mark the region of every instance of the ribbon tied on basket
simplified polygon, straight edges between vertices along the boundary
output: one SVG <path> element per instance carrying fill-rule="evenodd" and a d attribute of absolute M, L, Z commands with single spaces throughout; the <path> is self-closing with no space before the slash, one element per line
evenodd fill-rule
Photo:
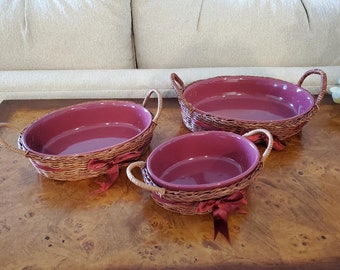
<path fill-rule="evenodd" d="M 247 212 L 240 207 L 247 204 L 247 200 L 245 196 L 243 191 L 236 191 L 230 195 L 217 200 L 211 200 L 200 202 L 197 208 L 198 213 L 210 212 L 211 210 L 213 216 L 214 224 L 214 238 L 215 240 L 219 231 L 226 239 L 230 244 L 229 230 L 228 227 L 228 215 L 232 213 L 240 213 L 244 214 Z"/>
<path fill-rule="evenodd" d="M 261 133 L 256 133 L 258 134 L 252 134 L 254 135 L 247 136 L 247 139 L 254 143 L 258 143 L 263 141 L 268 144 L 268 138 L 265 134 Z M 274 137 L 273 140 L 273 149 L 278 150 L 276 151 L 281 151 L 285 148 L 285 144 L 279 140 L 280 139 Z"/>
<path fill-rule="evenodd" d="M 125 153 L 115 157 L 112 160 L 106 161 L 95 159 L 90 160 L 88 164 L 88 169 L 91 170 L 96 170 L 101 169 L 105 167 L 107 167 L 107 169 L 106 173 L 108 177 L 108 181 L 102 182 L 104 181 L 96 181 L 96 182 L 100 187 L 100 188 L 92 192 L 92 194 L 99 194 L 104 192 L 110 188 L 114 183 L 118 177 L 119 175 L 119 168 L 123 163 L 134 159 L 140 156 L 142 152 L 138 151 L 134 151 L 134 152 Z"/>

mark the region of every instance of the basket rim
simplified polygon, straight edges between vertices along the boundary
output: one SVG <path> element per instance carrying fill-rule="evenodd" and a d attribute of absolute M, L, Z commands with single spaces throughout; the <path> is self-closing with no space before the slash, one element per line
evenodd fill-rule
<path fill-rule="evenodd" d="M 259 121 L 257 120 L 247 120 L 232 118 L 225 118 L 206 112 L 199 109 L 193 106 L 191 106 L 192 108 L 192 112 L 196 113 L 201 116 L 203 117 L 207 117 L 216 119 L 216 121 L 223 122 L 235 122 L 235 124 L 242 123 L 262 126 L 260 125 L 276 124 L 278 125 L 282 123 L 288 123 L 294 121 L 298 119 L 301 119 L 308 115 L 313 111 L 318 109 L 314 104 L 310 109 L 302 114 L 299 114 L 289 118 L 270 120 Z M 186 106 L 189 110 L 190 108 Z"/>
<path fill-rule="evenodd" d="M 130 139 L 117 144 L 112 145 L 104 148 L 98 149 L 91 151 L 73 154 L 64 155 L 46 154 L 39 152 L 26 148 L 22 141 L 22 133 L 19 134 L 18 141 L 18 145 L 19 149 L 24 150 L 27 156 L 31 158 L 39 157 L 39 159 L 46 160 L 53 160 L 70 159 L 75 158 L 77 159 L 81 157 L 86 159 L 86 157 L 90 159 L 100 154 L 111 151 L 116 148 L 120 148 L 126 146 L 129 148 L 135 143 L 135 141 L 142 137 L 146 134 L 150 132 L 152 133 L 154 128 L 157 124 L 151 120 L 151 123 L 142 131 Z"/>
<path fill-rule="evenodd" d="M 212 117 L 218 120 L 227 121 L 233 121 L 243 123 L 248 123 L 262 125 L 260 124 L 279 123 L 292 121 L 301 117 L 308 114 L 315 106 L 315 99 L 313 95 L 309 91 L 303 87 L 287 81 L 281 79 L 277 79 L 272 77 L 261 76 L 245 75 L 223 75 L 221 76 L 217 76 L 204 79 L 197 80 L 190 83 L 183 89 L 182 97 L 178 96 L 178 99 L 182 101 L 186 107 L 192 111 L 204 116 Z M 257 79 L 272 80 L 290 85 L 300 89 L 302 91 L 314 101 L 314 103 L 308 106 L 307 110 L 301 113 L 299 113 L 291 117 L 281 118 L 283 119 L 263 120 L 239 119 L 235 118 L 225 118 L 211 113 L 200 109 L 195 106 L 185 98 L 185 94 L 187 89 L 195 85 L 203 82 L 207 82 L 218 79 L 223 80 L 227 78 L 229 79 L 238 78 L 246 78 Z"/>
<path fill-rule="evenodd" d="M 193 191 L 179 190 L 175 190 L 165 189 L 165 193 L 163 195 L 156 192 L 151 192 L 152 197 L 164 199 L 176 204 L 198 202 L 223 197 L 231 194 L 236 191 L 242 190 L 250 186 L 251 184 L 256 178 L 264 166 L 264 162 L 259 162 L 255 168 L 246 176 L 234 183 L 229 184 L 215 188 L 211 189 L 199 190 Z M 148 171 L 146 167 L 142 168 L 143 181 L 147 184 L 156 187 L 161 187 L 155 183 Z"/>
<path fill-rule="evenodd" d="M 276 126 L 284 125 L 291 122 L 295 122 L 300 120 L 300 119 L 304 120 L 304 123 L 308 121 L 310 117 L 307 117 L 311 114 L 314 114 L 314 112 L 320 109 L 315 105 L 309 110 L 302 114 L 289 118 L 272 120 L 263 121 L 253 120 L 243 120 L 232 118 L 225 118 L 211 114 L 196 108 L 196 107 L 191 106 L 191 108 L 185 105 L 184 105 L 187 109 L 191 110 L 191 114 L 196 113 L 196 114 L 204 119 L 210 118 L 221 123 L 227 122 L 230 123 L 235 123 L 235 125 L 242 124 L 256 125 L 258 126 L 265 125 L 276 124 Z M 184 101 L 183 99 L 180 100 Z"/>

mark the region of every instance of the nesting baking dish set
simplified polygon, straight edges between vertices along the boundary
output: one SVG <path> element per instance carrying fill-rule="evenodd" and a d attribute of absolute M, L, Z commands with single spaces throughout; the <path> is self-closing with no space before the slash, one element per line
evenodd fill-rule
<path fill-rule="evenodd" d="M 107 174 L 110 180 L 106 190 L 119 175 L 119 168 L 123 165 L 128 165 L 126 172 L 129 180 L 138 186 L 150 192 L 152 199 L 159 205 L 168 210 L 183 214 L 201 214 L 212 213 L 214 221 L 215 235 L 220 232 L 229 240 L 227 221 L 227 214 L 241 212 L 246 200 L 247 189 L 261 170 L 273 147 L 279 150 L 283 148 L 285 140 L 299 132 L 317 112 L 327 86 L 327 76 L 321 69 L 314 69 L 306 72 L 296 84 L 272 78 L 252 76 L 221 76 L 195 81 L 186 86 L 177 74 L 171 74 L 171 83 L 177 95 L 183 122 L 190 132 L 171 139 L 156 147 L 144 162 L 141 158 L 150 144 L 162 109 L 162 98 L 158 90 L 151 90 L 145 98 L 142 105 L 127 101 L 104 100 L 82 103 L 60 109 L 45 115 L 21 131 L 18 137 L 18 148 L 11 146 L 0 138 L 0 143 L 9 149 L 27 157 L 40 174 L 52 179 L 67 181 L 73 181 Z M 315 98 L 301 86 L 305 79 L 312 74 L 318 74 L 321 79 L 320 94 Z M 157 111 L 154 116 L 145 106 L 152 94 L 156 94 L 158 102 Z M 261 155 L 254 143 L 262 140 L 267 143 L 266 148 Z M 133 174 L 138 167 L 142 173 L 142 181 Z M 10 126 L 8 123 L 0 126 Z"/>

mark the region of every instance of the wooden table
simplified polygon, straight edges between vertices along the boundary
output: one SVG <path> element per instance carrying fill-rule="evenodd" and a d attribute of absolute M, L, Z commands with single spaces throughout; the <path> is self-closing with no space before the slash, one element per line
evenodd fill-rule
<path fill-rule="evenodd" d="M 284 151 L 273 151 L 260 174 L 250 189 L 246 215 L 236 214 L 230 216 L 229 221 L 231 245 L 220 235 L 213 241 L 213 223 L 211 215 L 185 216 L 167 211 L 155 204 L 148 193 L 128 181 L 124 169 L 113 187 L 102 195 L 89 195 L 97 187 L 93 179 L 74 182 L 62 182 L 47 179 L 38 175 L 33 167 L 25 157 L 1 147 L 0 151 L 0 269 L 228 269 L 326 269 L 340 269 L 340 106 L 333 103 L 328 95 L 323 101 L 320 110 L 299 135 L 290 138 Z M 80 102 L 80 100 L 22 100 L 18 101 L 3 101 L 0 105 L 0 122 L 10 122 L 22 128 L 51 110 Z M 171 137 L 188 132 L 182 123 L 178 104 L 176 99 L 166 99 L 150 149 Z M 18 136 L 15 132 L 6 129 L 1 131 L 2 137 L 14 145 Z M 155 111 L 156 103 L 154 99 L 148 104 L 151 111 Z"/>

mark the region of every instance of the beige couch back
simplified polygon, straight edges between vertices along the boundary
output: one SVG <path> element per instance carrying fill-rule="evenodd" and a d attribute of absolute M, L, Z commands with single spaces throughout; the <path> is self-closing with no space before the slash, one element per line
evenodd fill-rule
<path fill-rule="evenodd" d="M 59 0 L 29 1 L 20 1 L 0 0 L 0 70 L 81 69 L 108 69 L 135 68 L 131 30 L 131 12 L 129 0 L 115 0 L 109 1 L 91 0 L 85 1 L 81 0 L 63 1 Z"/>
<path fill-rule="evenodd" d="M 18 1 L 0 0 L 0 70 L 61 69 L 93 69 L 152 68 L 233 67 L 279 67 L 340 65 L 340 0 L 327 0 L 323 1 L 311 0 L 292 0 L 288 1 L 278 0 L 223 1 L 217 0 L 161 0 L 113 0 L 109 1 L 93 0 L 85 1 L 81 0 L 63 1 L 58 0 L 32 1 Z"/>
<path fill-rule="evenodd" d="M 312 0 L 269 0 L 233 0 L 229 1 L 209 0 L 174 0 L 170 1 L 148 0 L 132 0 L 132 7 L 137 60 L 138 68 L 160 68 L 207 67 L 211 66 L 218 67 L 269 67 L 273 66 L 278 67 L 340 65 L 340 0 L 326 0 L 322 1 Z"/>

